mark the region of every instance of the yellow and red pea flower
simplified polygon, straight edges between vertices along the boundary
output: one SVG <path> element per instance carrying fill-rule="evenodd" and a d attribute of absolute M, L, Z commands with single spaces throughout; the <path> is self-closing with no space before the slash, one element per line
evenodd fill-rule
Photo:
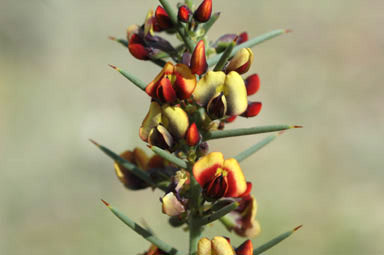
<path fill-rule="evenodd" d="M 152 101 L 148 112 L 146 116 L 143 121 L 139 131 L 140 138 L 144 141 L 149 143 L 149 145 L 154 145 L 159 147 L 163 149 L 171 149 L 174 144 L 174 140 L 180 139 L 184 138 L 189 126 L 189 121 L 187 113 L 179 106 L 171 106 L 167 104 L 161 106 L 157 101 Z"/>
<path fill-rule="evenodd" d="M 204 40 L 200 40 L 197 44 L 194 50 L 192 55 L 190 64 L 191 70 L 193 74 L 201 75 L 205 73 L 207 71 L 208 67 L 205 51 L 205 45 Z"/>
<path fill-rule="evenodd" d="M 161 168 L 165 168 L 165 163 L 163 159 L 159 155 L 155 155 L 149 158 L 143 150 L 139 148 L 136 148 L 132 151 L 127 151 L 123 152 L 120 156 L 124 159 L 134 164 L 144 171 L 149 171 L 150 169 Z M 114 167 L 116 174 L 119 179 L 124 185 L 127 189 L 136 190 L 143 189 L 149 187 L 149 185 L 141 179 L 136 176 L 129 171 L 123 166 L 115 162 Z"/>
<path fill-rule="evenodd" d="M 203 23 L 208 21 L 210 19 L 212 12 L 212 0 L 203 0 L 203 2 L 199 5 L 198 9 L 194 12 L 194 19 L 199 22 Z"/>
<path fill-rule="evenodd" d="M 227 67 L 226 68 L 226 72 L 228 73 L 232 71 L 236 71 L 237 73 L 242 74 L 246 73 L 250 68 L 251 65 L 253 61 L 254 55 L 251 49 L 249 48 L 243 48 L 238 51 L 230 61 Z"/>
<path fill-rule="evenodd" d="M 148 60 L 149 58 L 150 50 L 146 45 L 146 44 L 144 40 L 139 34 L 139 29 L 137 25 L 131 25 L 127 30 L 127 34 L 128 48 L 131 54 L 136 58 L 142 60 Z"/>
<path fill-rule="evenodd" d="M 183 5 L 179 7 L 178 12 L 178 19 L 180 22 L 184 22 L 185 23 L 189 22 L 192 14 L 191 10 L 185 5 Z"/>
<path fill-rule="evenodd" d="M 247 240 L 235 250 L 233 248 L 231 244 L 230 245 L 230 240 L 224 237 L 220 236 L 215 236 L 211 241 L 207 238 L 201 238 L 198 243 L 197 255 L 252 255 L 253 253 L 253 246 L 250 240 Z"/>
<path fill-rule="evenodd" d="M 145 90 L 147 94 L 153 98 L 157 99 L 162 102 L 173 103 L 178 99 L 188 99 L 192 94 L 195 89 L 196 85 L 196 77 L 191 71 L 189 67 L 183 64 L 178 64 L 174 65 L 170 62 L 167 62 L 160 73 L 156 76 L 154 80 L 148 84 Z"/>
<path fill-rule="evenodd" d="M 232 158 L 224 160 L 224 155 L 220 152 L 212 152 L 202 157 L 193 165 L 193 175 L 202 188 L 204 193 L 208 198 L 217 199 L 223 197 L 242 197 L 247 191 L 248 185 L 239 164 L 236 159 Z"/>
<path fill-rule="evenodd" d="M 218 72 L 208 71 L 199 81 L 193 93 L 194 99 L 201 105 L 207 107 L 207 112 L 217 118 L 225 116 L 241 115 L 246 110 L 248 105 L 246 88 L 242 77 L 236 72 L 230 72 L 229 74 L 219 71 Z"/>

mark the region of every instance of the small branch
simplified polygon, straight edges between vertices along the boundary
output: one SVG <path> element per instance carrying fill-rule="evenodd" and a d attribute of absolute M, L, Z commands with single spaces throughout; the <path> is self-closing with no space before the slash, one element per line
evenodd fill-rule
<path fill-rule="evenodd" d="M 231 57 L 235 55 L 237 51 L 238 51 L 243 48 L 250 48 L 263 42 L 267 40 L 271 39 L 280 35 L 288 32 L 290 30 L 280 29 L 278 30 L 274 30 L 249 40 L 235 47 L 231 55 Z M 207 60 L 208 66 L 214 66 L 219 60 L 223 53 L 221 54 L 215 55 L 215 56 Z"/>
<path fill-rule="evenodd" d="M 153 187 L 156 187 L 164 191 L 166 191 L 166 187 L 161 186 L 157 186 L 153 181 L 148 173 L 143 170 L 139 168 L 135 165 L 121 157 L 120 156 L 109 149 L 99 144 L 92 140 L 89 140 L 95 145 L 102 151 L 111 158 L 117 163 L 120 164 L 133 174 Z"/>
<path fill-rule="evenodd" d="M 125 71 L 124 71 L 113 65 L 108 65 L 111 67 L 116 70 L 126 78 L 139 88 L 144 91 L 145 91 L 147 84 L 142 81 L 133 75 Z"/>
<path fill-rule="evenodd" d="M 214 24 L 220 16 L 220 12 L 217 12 L 213 14 L 209 20 L 205 23 L 204 24 L 202 27 L 202 28 L 204 31 L 204 32 L 203 36 L 200 37 L 204 37 L 207 34 L 210 29 Z"/>
<path fill-rule="evenodd" d="M 176 28 L 178 33 L 183 40 L 189 51 L 192 53 L 195 47 L 194 43 L 192 41 L 188 35 L 185 30 L 185 27 L 180 24 L 179 25 L 178 19 L 176 14 L 173 10 L 171 6 L 167 0 L 159 0 L 159 1 L 169 16 L 172 22 Z"/>
<path fill-rule="evenodd" d="M 142 236 L 142 237 L 156 246 L 160 249 L 167 253 L 174 255 L 180 255 L 181 253 L 179 252 L 173 247 L 169 245 L 155 236 L 149 231 L 142 227 L 138 224 L 112 206 L 108 203 L 103 200 L 102 201 L 112 212 L 115 216 L 116 216 L 124 223 L 138 234 Z"/>
<path fill-rule="evenodd" d="M 260 254 L 273 247 L 282 241 L 287 238 L 291 235 L 296 231 L 302 227 L 302 225 L 300 225 L 292 230 L 284 233 L 278 236 L 266 243 L 253 250 L 253 255 L 257 255 Z"/>
<path fill-rule="evenodd" d="M 206 133 L 205 136 L 205 140 L 209 140 L 222 138 L 240 136 L 256 134 L 272 132 L 290 129 L 293 128 L 299 128 L 302 126 L 281 125 L 274 125 L 270 126 L 264 126 L 248 128 L 242 128 L 238 129 L 226 130 L 211 131 Z"/>
<path fill-rule="evenodd" d="M 259 142 L 255 144 L 247 149 L 243 151 L 234 157 L 238 162 L 240 162 L 244 160 L 262 148 L 271 142 L 277 137 L 285 131 L 281 131 L 281 132 L 272 135 L 265 138 Z"/>
<path fill-rule="evenodd" d="M 239 203 L 238 202 L 234 202 L 230 204 L 223 207 L 217 211 L 214 212 L 210 215 L 202 217 L 199 221 L 199 224 L 202 225 L 206 225 L 215 221 L 221 218 L 230 212 L 236 209 L 239 205 Z"/>
<path fill-rule="evenodd" d="M 230 57 L 233 50 L 236 44 L 236 42 L 231 42 L 227 47 L 221 56 L 219 60 L 214 69 L 214 71 L 222 71 L 227 61 Z"/>
<path fill-rule="evenodd" d="M 175 156 L 167 151 L 160 148 L 156 146 L 150 146 L 150 147 L 154 153 L 158 154 L 158 155 L 172 163 L 173 163 L 181 168 L 186 169 L 188 169 L 189 168 L 187 162 Z"/>

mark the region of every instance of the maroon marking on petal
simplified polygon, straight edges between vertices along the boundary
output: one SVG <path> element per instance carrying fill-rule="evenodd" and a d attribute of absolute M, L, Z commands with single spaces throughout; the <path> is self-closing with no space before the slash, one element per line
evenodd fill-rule
<path fill-rule="evenodd" d="M 187 82 L 186 81 L 183 76 L 182 76 L 178 73 L 174 73 L 174 74 L 176 77 L 176 79 L 173 85 L 178 99 L 186 99 L 190 98 L 196 86 L 195 83 L 193 87 L 189 86 L 192 84 Z"/>
<path fill-rule="evenodd" d="M 259 90 L 260 86 L 260 80 L 258 74 L 252 74 L 251 76 L 247 77 L 246 81 L 245 79 L 245 84 L 247 91 L 247 95 L 249 96 L 254 94 Z"/>
<path fill-rule="evenodd" d="M 172 84 L 170 80 L 168 78 L 164 77 L 160 80 L 158 87 L 157 88 L 157 96 L 161 101 L 171 103 L 175 101 L 176 99 L 176 94 L 172 86 Z"/>
<path fill-rule="evenodd" d="M 203 187 L 204 192 L 207 197 L 217 199 L 223 197 L 226 193 L 228 189 L 228 187 L 227 178 L 221 175 L 218 175 L 209 182 Z"/>
<path fill-rule="evenodd" d="M 199 176 L 199 178 L 196 178 L 196 175 L 195 177 L 197 181 L 200 185 L 202 187 L 204 187 L 205 186 L 207 182 L 211 181 L 215 176 L 215 175 L 217 168 L 221 167 L 221 165 L 219 164 L 215 164 L 210 167 L 205 169 Z"/>

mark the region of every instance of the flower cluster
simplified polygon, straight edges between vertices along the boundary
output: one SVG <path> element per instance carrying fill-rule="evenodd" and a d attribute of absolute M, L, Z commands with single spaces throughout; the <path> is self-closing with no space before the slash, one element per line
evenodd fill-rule
<path fill-rule="evenodd" d="M 248 99 L 260 89 L 260 80 L 258 74 L 251 74 L 245 77 L 251 68 L 254 60 L 254 54 L 250 47 L 284 32 L 249 40 L 247 32 L 225 34 L 212 42 L 208 40 L 207 33 L 220 15 L 212 12 L 212 0 L 202 0 L 197 6 L 190 0 L 178 5 L 177 13 L 166 0 L 159 0 L 161 4 L 154 10 L 149 10 L 142 25 L 132 25 L 127 29 L 127 39 L 114 39 L 127 47 L 132 56 L 139 60 L 149 61 L 161 67 L 161 71 L 148 83 L 144 83 L 129 73 L 112 66 L 147 94 L 149 109 L 139 128 L 139 136 L 156 155 L 149 157 L 139 148 L 118 155 L 106 148 L 97 144 L 105 153 L 113 158 L 116 175 L 126 188 L 133 190 L 149 188 L 165 191 L 160 199 L 162 213 L 169 215 L 169 223 L 175 227 L 185 225 L 190 232 L 190 240 L 189 255 L 253 255 L 252 243 L 248 240 L 234 250 L 228 239 L 218 235 L 211 240 L 201 237 L 205 225 L 218 220 L 229 230 L 243 237 L 252 238 L 260 234 L 260 225 L 256 218 L 257 214 L 257 203 L 252 193 L 252 183 L 247 181 L 245 172 L 241 169 L 240 162 L 274 139 L 276 135 L 261 142 L 234 157 L 226 159 L 221 151 L 209 151 L 208 141 L 212 139 L 277 131 L 292 128 L 286 125 L 234 130 L 225 130 L 225 124 L 232 122 L 239 116 L 247 118 L 257 116 L 261 109 L 262 103 Z M 134 223 L 104 202 L 121 219 L 129 226 L 153 244 L 145 254 L 149 255 L 162 254 L 179 254 L 173 248 L 156 238 L 149 238 L 153 234 Z M 172 44 L 160 34 L 175 35 L 182 43 L 176 46 Z"/>

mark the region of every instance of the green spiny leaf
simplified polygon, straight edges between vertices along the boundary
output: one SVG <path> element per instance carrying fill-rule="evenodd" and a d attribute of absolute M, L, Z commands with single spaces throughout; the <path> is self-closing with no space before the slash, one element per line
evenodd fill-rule
<path fill-rule="evenodd" d="M 109 66 L 116 70 L 126 78 L 139 88 L 144 91 L 147 85 L 147 84 L 142 81 L 133 75 L 125 71 L 120 69 L 117 67 L 113 65 L 111 65 Z"/>
<path fill-rule="evenodd" d="M 189 168 L 187 162 L 175 156 L 167 151 L 164 150 L 156 146 L 151 146 L 152 151 L 154 152 L 163 158 L 176 165 L 184 169 L 188 169 Z"/>

